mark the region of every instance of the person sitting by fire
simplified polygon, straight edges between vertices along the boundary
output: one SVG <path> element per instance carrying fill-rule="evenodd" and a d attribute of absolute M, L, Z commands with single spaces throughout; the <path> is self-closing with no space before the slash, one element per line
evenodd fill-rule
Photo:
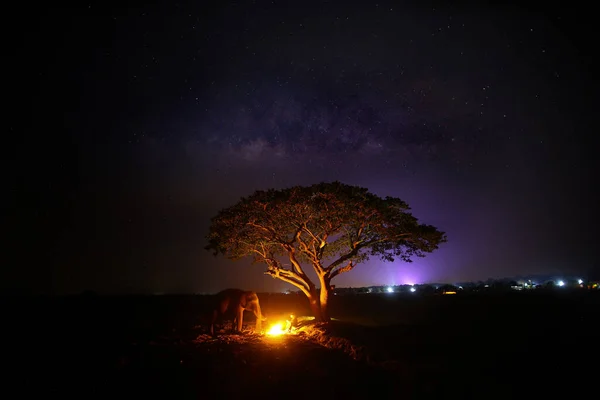
<path fill-rule="evenodd" d="M 297 328 L 298 324 L 298 320 L 295 314 L 296 313 L 291 313 L 289 317 L 286 321 L 286 326 L 285 330 L 289 333 L 291 332 L 292 328 Z"/>

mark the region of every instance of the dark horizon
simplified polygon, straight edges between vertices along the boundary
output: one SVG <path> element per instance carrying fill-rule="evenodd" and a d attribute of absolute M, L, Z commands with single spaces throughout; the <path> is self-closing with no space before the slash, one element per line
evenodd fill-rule
<path fill-rule="evenodd" d="M 438 288 L 445 285 L 455 286 L 462 285 L 475 285 L 503 282 L 530 280 L 535 281 L 537 285 L 543 286 L 552 281 L 556 282 L 561 281 L 568 283 L 575 283 L 580 279 L 587 283 L 600 281 L 592 277 L 586 277 L 582 275 L 566 275 L 546 275 L 524 276 L 516 276 L 493 278 L 491 277 L 485 280 L 475 281 L 447 282 L 426 282 L 411 284 L 407 283 L 405 284 L 389 285 L 385 283 L 365 286 L 335 286 L 335 290 L 346 289 L 356 289 L 375 288 L 416 286 L 414 287 L 432 286 Z M 164 292 L 148 293 L 144 292 L 140 293 L 131 292 L 117 293 L 103 293 L 90 290 L 83 290 L 82 292 L 72 293 L 50 294 L 49 293 L 32 295 L 35 297 L 39 296 L 44 297 L 65 297 L 96 296 L 107 297 L 152 296 L 211 296 L 218 292 Z M 297 288 L 291 286 L 283 291 L 272 291 L 256 292 L 259 294 L 289 294 L 288 292 L 304 296 Z M 20 296 L 20 293 L 0 293 L 0 296 Z M 571 288 L 560 288 L 558 290 L 568 290 Z"/>
<path fill-rule="evenodd" d="M 598 222 L 597 163 L 594 133 L 595 65 L 590 45 L 593 17 L 551 8 L 535 13 L 516 6 L 400 6 L 385 2 L 360 6 L 305 2 L 302 6 L 266 1 L 214 4 L 188 2 L 129 8 L 106 2 L 28 10 L 14 8 L 10 13 L 20 25 L 10 46 L 9 98 L 15 109 L 9 113 L 9 142 L 7 146 L 9 208 L 5 208 L 8 256 L 0 273 L 0 293 L 75 294 L 88 290 L 100 293 L 197 293 L 237 287 L 263 292 L 296 289 L 265 275 L 261 266 L 214 257 L 203 248 L 211 216 L 257 190 L 334 181 L 365 187 L 379 196 L 395 196 L 407 201 L 416 217 L 446 232 L 449 240 L 433 253 L 410 264 L 373 260 L 331 283 L 339 287 L 405 283 L 477 281 L 497 277 L 534 274 L 591 276 L 599 272 L 594 225 Z"/>

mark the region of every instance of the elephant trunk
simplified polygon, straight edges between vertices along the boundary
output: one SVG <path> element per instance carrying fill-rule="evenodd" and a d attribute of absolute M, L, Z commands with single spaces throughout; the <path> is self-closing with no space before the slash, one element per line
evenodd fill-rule
<path fill-rule="evenodd" d="M 259 334 L 262 330 L 262 323 L 263 319 L 260 305 L 257 301 L 255 309 L 254 307 L 254 312 L 256 319 L 256 324 L 255 331 Z"/>

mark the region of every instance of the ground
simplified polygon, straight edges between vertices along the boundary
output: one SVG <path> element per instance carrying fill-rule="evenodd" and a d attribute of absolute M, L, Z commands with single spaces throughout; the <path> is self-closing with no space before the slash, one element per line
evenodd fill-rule
<path fill-rule="evenodd" d="M 156 364 L 157 370 L 152 379 L 152 388 L 145 388 L 154 393 L 164 387 L 168 393 L 199 398 L 209 393 L 216 393 L 224 398 L 237 398 L 253 393 L 280 395 L 288 394 L 288 398 L 296 398 L 295 394 L 302 394 L 302 398 L 322 380 L 329 383 L 331 371 L 335 371 L 342 379 L 329 386 L 325 385 L 313 398 L 330 398 L 334 395 L 347 397 L 354 395 L 369 396 L 369 389 L 363 385 L 366 378 L 379 385 L 392 385 L 394 381 L 386 380 L 383 376 L 374 374 L 375 370 L 359 363 L 353 362 L 342 352 L 335 352 L 296 335 L 274 338 L 247 333 L 243 335 L 222 336 L 216 340 L 207 339 L 191 343 L 181 343 L 177 345 L 152 343 L 139 345 L 124 357 L 122 369 L 124 375 L 135 375 L 136 368 Z M 166 375 L 164 368 L 172 369 Z M 147 381 L 147 377 L 141 377 L 143 382 Z"/>
<path fill-rule="evenodd" d="M 516 398 L 522 395 L 561 392 L 583 394 L 592 388 L 588 383 L 593 371 L 587 365 L 597 359 L 599 296 L 581 292 L 538 295 L 511 294 L 492 296 L 444 296 L 422 297 L 360 295 L 336 298 L 332 305 L 332 314 L 336 319 L 329 327 L 315 326 L 306 321 L 295 334 L 275 338 L 254 333 L 252 317 L 248 315 L 242 336 L 223 332 L 216 340 L 207 336 L 203 317 L 206 312 L 207 299 L 199 296 L 107 297 L 35 298 L 3 298 L 5 318 L 3 359 L 6 383 L 18 386 L 21 394 L 49 394 L 67 396 L 113 395 L 117 393 L 138 397 L 198 399 L 212 394 L 224 399 L 248 396 L 295 398 L 362 398 L 370 396 L 399 395 L 410 398 L 430 398 L 444 396 L 499 398 Z M 269 323 L 279 320 L 288 312 L 306 313 L 305 305 L 301 297 L 260 295 Z"/>

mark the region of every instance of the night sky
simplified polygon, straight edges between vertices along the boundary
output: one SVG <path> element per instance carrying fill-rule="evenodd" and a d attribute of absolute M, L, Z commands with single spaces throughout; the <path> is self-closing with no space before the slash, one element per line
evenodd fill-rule
<path fill-rule="evenodd" d="M 595 125 L 592 114 L 596 100 L 591 18 L 557 9 L 532 12 L 509 6 L 468 7 L 402 6 L 383 2 L 354 6 L 325 2 L 242 1 L 237 3 L 165 2 L 161 5 L 122 9 L 107 2 L 85 2 L 79 8 L 15 9 L 8 14 L 15 26 L 7 52 L 8 133 L 4 141 L 9 205 L 4 207 L 7 250 L 0 277 L 2 291 L 21 293 L 79 293 L 85 290 L 108 293 L 211 292 L 232 286 L 263 291 L 293 288 L 263 274 L 264 267 L 215 257 L 203 248 L 211 216 L 256 190 L 336 180 L 369 188 L 374 194 L 397 196 L 409 203 L 416 217 L 448 233 L 448 242 L 434 253 L 411 264 L 372 261 L 333 281 L 339 286 L 476 280 L 520 274 L 586 274 L 599 266 L 595 228 L 597 220 Z"/>

